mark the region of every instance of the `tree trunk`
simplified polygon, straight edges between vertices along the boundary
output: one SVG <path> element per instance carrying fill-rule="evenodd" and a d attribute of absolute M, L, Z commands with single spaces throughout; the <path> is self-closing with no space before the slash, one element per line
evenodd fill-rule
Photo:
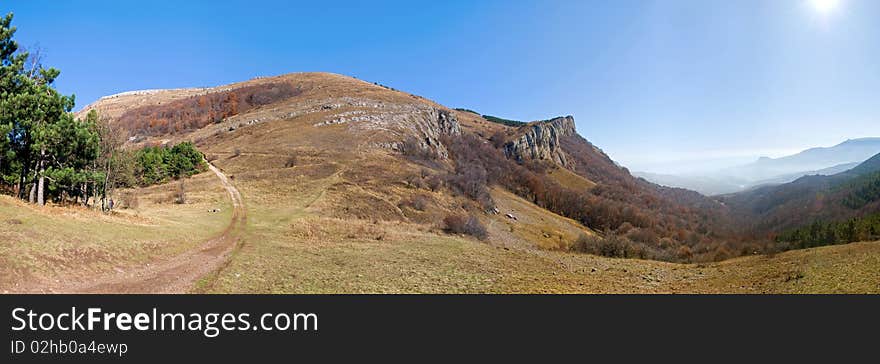
<path fill-rule="evenodd" d="M 111 191 L 109 185 L 111 170 L 112 152 L 107 158 L 104 181 L 102 191 L 101 199 L 101 203 L 102 211 L 105 211 L 106 201 L 109 192 Z M 96 202 L 97 200 L 97 190 L 96 193 Z"/>
<path fill-rule="evenodd" d="M 37 195 L 37 203 L 41 206 L 45 205 L 45 179 L 44 174 L 45 170 L 44 161 L 45 153 L 45 149 L 41 149 L 41 155 L 39 165 L 39 177 Z"/>
<path fill-rule="evenodd" d="M 28 202 L 32 204 L 36 202 L 35 197 L 37 187 L 36 185 L 36 181 L 32 183 L 31 186 L 29 194 Z"/>
<path fill-rule="evenodd" d="M 90 197 L 88 193 L 88 184 L 87 182 L 83 182 L 81 186 L 81 193 L 83 196 L 83 206 L 87 208 L 89 200 Z"/>

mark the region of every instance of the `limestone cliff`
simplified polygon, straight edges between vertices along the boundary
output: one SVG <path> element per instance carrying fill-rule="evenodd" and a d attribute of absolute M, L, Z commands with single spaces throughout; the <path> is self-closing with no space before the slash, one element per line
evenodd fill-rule
<path fill-rule="evenodd" d="M 504 145 L 504 151 L 506 156 L 521 162 L 527 160 L 549 160 L 566 167 L 570 164 L 560 145 L 560 137 L 576 134 L 573 116 L 566 116 L 538 122 L 531 123 L 520 128 L 517 132 L 516 137 Z"/>

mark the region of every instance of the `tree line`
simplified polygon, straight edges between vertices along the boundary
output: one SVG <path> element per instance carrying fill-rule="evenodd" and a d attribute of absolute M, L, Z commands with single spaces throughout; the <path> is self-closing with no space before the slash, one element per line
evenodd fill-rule
<path fill-rule="evenodd" d="M 860 218 L 855 218 L 844 221 L 824 222 L 817 221 L 808 226 L 788 231 L 778 235 L 775 239 L 781 243 L 789 244 L 791 248 L 799 249 L 830 245 L 842 244 L 863 241 L 880 240 L 880 214 L 875 214 Z"/>
<path fill-rule="evenodd" d="M 17 29 L 12 26 L 12 13 L 0 19 L 0 136 L 0 174 L 4 188 L 20 198 L 42 205 L 49 198 L 70 197 L 87 203 L 89 197 L 97 195 L 105 178 L 101 165 L 102 161 L 100 127 L 97 122 L 97 115 L 92 113 L 84 120 L 75 119 L 71 112 L 74 105 L 74 97 L 60 94 L 52 85 L 60 73 L 57 69 L 44 67 L 39 53 L 32 54 L 19 48 L 13 37 Z"/>
<path fill-rule="evenodd" d="M 562 185 L 548 176 L 548 170 L 555 167 L 539 161 L 516 162 L 506 158 L 502 152 L 475 134 L 465 132 L 460 136 L 443 138 L 453 164 L 444 174 L 425 179 L 425 185 L 433 191 L 443 185 L 454 193 L 472 199 L 483 211 L 492 211 L 495 205 L 489 192 L 489 186 L 498 185 L 545 209 L 575 220 L 599 233 L 599 237 L 581 240 L 572 246 L 572 250 L 619 257 L 650 259 L 669 261 L 713 261 L 770 249 L 766 244 L 739 241 L 732 238 L 715 235 L 713 217 L 696 207 L 687 207 L 675 204 L 659 192 L 655 194 L 634 184 L 639 182 L 601 184 L 589 190 L 576 190 Z M 403 154 L 412 160 L 432 169 L 444 169 L 436 160 L 437 156 L 427 152 L 417 153 L 405 148 Z"/>

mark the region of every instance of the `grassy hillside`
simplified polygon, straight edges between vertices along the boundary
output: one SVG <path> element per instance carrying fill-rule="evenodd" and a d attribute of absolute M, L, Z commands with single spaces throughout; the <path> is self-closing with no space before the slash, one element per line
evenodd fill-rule
<path fill-rule="evenodd" d="M 636 180 L 595 147 L 579 137 L 562 140 L 562 146 L 572 158 L 573 169 L 505 164 L 491 158 L 504 158 L 491 139 L 515 136 L 517 130 L 466 111 L 453 111 L 428 100 L 344 76 L 325 74 L 294 74 L 209 89 L 164 91 L 111 98 L 90 106 L 132 127 L 133 145 L 191 140 L 227 175 L 244 200 L 233 251 L 218 269 L 202 277 L 191 290 L 214 293 L 651 293 L 720 292 L 877 292 L 880 246 L 875 242 L 744 258 L 698 265 L 600 257 L 568 251 L 582 236 L 602 236 L 587 227 L 591 213 L 572 219 L 561 216 L 563 202 L 543 185 L 616 202 L 618 217 L 637 216 L 642 222 L 661 221 L 661 232 L 672 234 L 683 228 L 682 242 L 719 244 L 705 231 L 715 217 L 694 212 L 708 200 L 682 190 L 664 189 Z M 14 237 L 16 243 L 0 243 L 4 290 L 52 290 L 61 279 L 87 280 L 96 276 L 121 275 L 138 267 L 155 265 L 195 249 L 230 225 L 229 199 L 215 177 L 201 173 L 188 182 L 191 204 L 175 205 L 168 202 L 174 184 L 138 190 L 140 207 L 110 216 L 69 208 L 34 209 L 7 198 L 0 205 L 0 235 Z M 446 233 L 444 219 L 452 215 L 474 215 L 488 233 L 487 239 Z M 197 118 L 198 123 L 187 126 L 184 118 L 152 125 L 147 119 L 164 116 L 170 103 L 199 114 L 216 109 L 220 116 Z M 647 235 L 630 225 L 628 235 L 636 239 Z M 233 100 L 249 97 L 244 91 L 255 92 L 243 108 Z M 450 125 L 449 115 L 457 117 L 460 130 Z M 38 225 L 48 221 L 52 228 L 38 229 Z M 493 157 L 472 153 L 491 150 Z M 471 168 L 486 161 L 485 169 Z M 533 183 L 540 177 L 548 184 Z M 649 239 L 641 244 L 660 244 Z M 219 206 L 221 213 L 208 213 Z M 685 206 L 670 203 L 684 200 Z"/>
<path fill-rule="evenodd" d="M 115 200 L 122 204 L 120 196 L 124 194 L 136 194 L 138 203 L 136 208 L 118 208 L 113 214 L 107 215 L 95 210 L 78 207 L 36 207 L 6 196 L 0 197 L 0 291 L 50 290 L 54 287 L 71 283 L 91 280 L 98 276 L 121 272 L 179 254 L 193 248 L 199 243 L 220 233 L 228 224 L 231 216 L 230 203 L 212 173 L 203 173 L 187 180 L 187 203 L 182 205 L 173 203 L 173 195 L 178 185 L 174 183 L 129 191 L 120 191 Z M 218 209 L 216 214 L 208 211 Z"/>

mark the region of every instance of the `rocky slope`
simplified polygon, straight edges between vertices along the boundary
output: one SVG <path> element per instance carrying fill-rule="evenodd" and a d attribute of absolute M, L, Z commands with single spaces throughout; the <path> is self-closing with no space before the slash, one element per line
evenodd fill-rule
<path fill-rule="evenodd" d="M 104 117 L 108 117 L 129 133 L 130 140 L 152 143 L 164 143 L 187 139 L 204 139 L 258 124 L 304 118 L 312 119 L 311 128 L 343 128 L 354 134 L 363 136 L 363 146 L 401 151 L 404 141 L 415 140 L 422 149 L 429 149 L 443 157 L 448 153 L 440 140 L 443 135 L 452 136 L 461 134 L 461 126 L 451 110 L 425 99 L 346 76 L 323 73 L 299 73 L 272 77 L 265 77 L 213 88 L 137 91 L 124 93 L 100 99 L 77 113 L 81 117 L 90 110 L 96 110 Z"/>
<path fill-rule="evenodd" d="M 543 121 L 534 122 L 519 128 L 516 133 L 517 137 L 507 143 L 504 147 L 504 151 L 507 156 L 521 162 L 528 160 L 548 160 L 565 167 L 569 165 L 568 158 L 561 146 L 560 138 L 575 135 L 576 133 L 574 119 L 571 115 Z"/>

